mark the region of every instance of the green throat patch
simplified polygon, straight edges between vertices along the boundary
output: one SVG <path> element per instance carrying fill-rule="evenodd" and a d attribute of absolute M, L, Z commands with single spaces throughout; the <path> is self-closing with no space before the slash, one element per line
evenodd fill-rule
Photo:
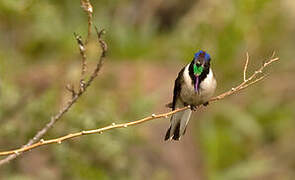
<path fill-rule="evenodd" d="M 194 75 L 198 75 L 199 76 L 203 71 L 203 67 L 201 66 L 198 67 L 195 63 L 193 67 L 194 73 Z"/>

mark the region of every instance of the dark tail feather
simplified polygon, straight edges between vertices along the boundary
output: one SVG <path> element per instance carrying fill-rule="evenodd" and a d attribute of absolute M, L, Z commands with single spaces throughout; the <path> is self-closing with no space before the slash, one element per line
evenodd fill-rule
<path fill-rule="evenodd" d="M 180 136 L 180 123 L 178 123 L 173 134 L 173 140 L 179 140 Z"/>
<path fill-rule="evenodd" d="M 180 138 L 180 123 L 177 123 L 176 127 L 173 133 L 172 138 L 174 140 L 179 140 Z M 166 133 L 165 137 L 165 141 L 171 138 L 170 137 L 171 126 L 170 126 Z"/>
<path fill-rule="evenodd" d="M 165 141 L 169 139 L 170 137 L 171 126 L 170 126 L 166 133 L 165 137 Z"/>

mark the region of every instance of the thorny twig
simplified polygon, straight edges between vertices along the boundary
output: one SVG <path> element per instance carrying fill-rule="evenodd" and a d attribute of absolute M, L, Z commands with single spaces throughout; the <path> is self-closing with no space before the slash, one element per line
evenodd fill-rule
<path fill-rule="evenodd" d="M 187 107 L 180 108 L 166 113 L 160 114 L 157 115 L 153 114 L 152 115 L 139 120 L 129 122 L 125 123 L 119 124 L 112 123 L 111 125 L 105 127 L 92 130 L 81 131 L 76 133 L 69 134 L 55 139 L 44 140 L 42 139 L 34 144 L 21 148 L 13 150 L 8 151 L 0 152 L 0 156 L 12 155 L 16 155 L 23 152 L 42 146 L 56 143 L 61 145 L 62 141 L 85 135 L 96 134 L 100 134 L 105 131 L 118 128 L 125 128 L 129 126 L 133 126 L 139 124 L 156 119 L 163 118 L 168 118 L 169 116 L 181 111 L 183 111 L 190 108 L 190 106 L 185 106 Z M 260 77 L 258 76 L 264 73 L 263 72 L 264 68 L 265 68 L 274 62 L 278 61 L 279 60 L 278 56 L 277 58 L 272 57 L 269 61 L 263 63 L 263 65 L 257 70 L 248 78 L 245 78 L 245 75 L 247 70 L 249 58 L 247 54 L 247 56 L 246 63 L 244 67 L 244 77 L 243 82 L 230 90 L 215 97 L 211 98 L 209 102 L 212 102 L 220 100 L 226 97 L 236 93 L 260 81 L 265 78 L 265 74 Z"/>
<path fill-rule="evenodd" d="M 37 132 L 33 138 L 28 141 L 22 148 L 25 148 L 30 147 L 36 143 L 46 134 L 48 130 L 52 128 L 57 121 L 62 118 L 65 113 L 69 111 L 69 110 L 72 106 L 83 94 L 97 76 L 103 64 L 107 49 L 107 45 L 106 44 L 102 38 L 102 34 L 104 34 L 105 30 L 100 30 L 102 31 L 97 31 L 98 39 L 99 44 L 101 49 L 101 54 L 99 58 L 98 62 L 88 81 L 84 82 L 85 81 L 81 78 L 79 91 L 77 93 L 74 89 L 73 85 L 67 85 L 66 88 L 72 95 L 72 98 L 68 101 L 66 105 L 60 109 L 60 110 L 56 115 L 52 116 L 50 120 L 41 130 Z M 20 153 L 15 153 L 11 154 L 7 157 L 1 160 L 0 161 L 0 166 L 11 161 L 21 154 L 23 152 L 18 152 Z M 89 1 L 90 0 L 81 0 L 81 1 L 84 11 L 86 6 L 83 5 L 87 5 L 89 11 L 88 16 L 91 16 L 88 20 L 88 21 L 92 21 L 92 11 L 92 7 Z M 88 37 L 90 37 L 91 30 L 91 26 L 92 22 L 89 22 L 88 23 Z M 81 43 L 84 47 L 82 40 L 80 45 L 80 41 L 78 39 L 77 39 L 80 50 L 80 54 L 81 52 L 81 47 L 80 47 Z M 86 4 L 83 4 L 82 2 L 86 2 Z"/>

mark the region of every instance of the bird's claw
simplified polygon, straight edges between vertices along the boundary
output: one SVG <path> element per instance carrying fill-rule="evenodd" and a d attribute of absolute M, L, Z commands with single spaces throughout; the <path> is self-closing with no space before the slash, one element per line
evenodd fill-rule
<path fill-rule="evenodd" d="M 190 107 L 192 111 L 196 111 L 197 110 L 197 106 L 193 105 L 190 105 Z"/>

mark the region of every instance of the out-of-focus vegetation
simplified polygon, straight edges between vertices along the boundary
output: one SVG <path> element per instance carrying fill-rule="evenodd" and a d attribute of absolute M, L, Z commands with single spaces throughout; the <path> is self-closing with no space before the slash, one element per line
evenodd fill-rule
<path fill-rule="evenodd" d="M 155 121 L 141 126 L 110 131 L 101 135 L 83 137 L 57 145 L 48 146 L 29 152 L 1 168 L 0 179 L 227 179 L 295 179 L 295 157 L 294 153 L 295 123 L 294 119 L 295 63 L 294 59 L 295 37 L 295 2 L 288 0 L 229 0 L 225 1 L 159 0 L 101 0 L 92 2 L 94 7 L 94 23 L 99 27 L 104 27 L 107 32 L 106 38 L 109 46 L 108 58 L 98 79 L 84 96 L 65 117 L 44 137 L 51 138 L 86 129 L 91 129 L 117 122 L 124 122 L 165 110 L 164 105 L 171 99 L 174 80 L 181 67 L 191 60 L 194 52 L 200 49 L 206 49 L 212 56 L 212 65 L 218 80 L 218 92 L 226 90 L 239 82 L 242 78 L 242 68 L 247 50 L 251 54 L 250 70 L 257 66 L 275 50 L 282 61 L 275 67 L 270 69 L 271 75 L 264 81 L 239 94 L 212 105 L 195 113 L 191 121 L 186 135 L 181 142 L 173 143 L 163 141 L 163 136 L 168 125 L 168 120 Z M 40 129 L 69 97 L 64 87 L 69 82 L 75 83 L 79 79 L 80 59 L 73 32 L 81 33 L 85 38 L 87 29 L 87 17 L 80 7 L 80 2 L 71 0 L 45 0 L 41 1 L 29 0 L 0 0 L 0 151 L 21 146 Z M 90 70 L 98 55 L 94 37 L 89 46 L 89 57 L 88 66 Z"/>

